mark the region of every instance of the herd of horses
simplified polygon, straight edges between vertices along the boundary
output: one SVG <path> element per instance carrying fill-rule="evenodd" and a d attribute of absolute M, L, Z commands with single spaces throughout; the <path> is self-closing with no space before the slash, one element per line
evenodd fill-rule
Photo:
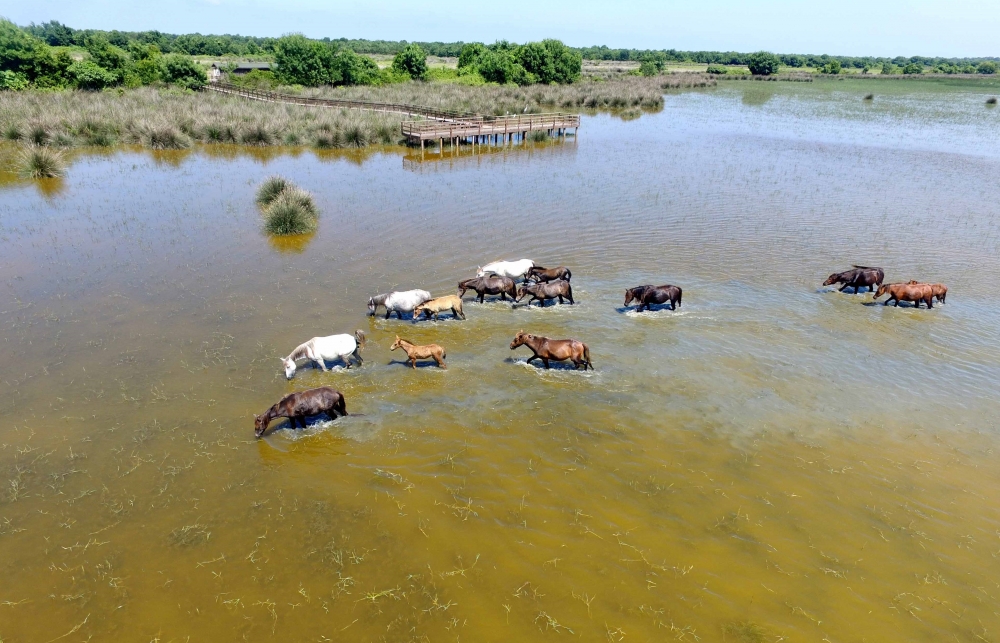
<path fill-rule="evenodd" d="M 437 318 L 440 312 L 450 311 L 455 319 L 466 319 L 461 302 L 468 291 L 474 291 L 481 304 L 487 295 L 506 301 L 509 295 L 514 307 L 528 296 L 527 306 L 536 300 L 541 307 L 550 299 L 574 304 L 570 269 L 562 266 L 546 269 L 525 258 L 518 261 L 499 261 L 478 268 L 477 276 L 458 282 L 458 294 L 434 298 L 425 290 L 396 291 L 372 296 L 368 301 L 368 314 L 373 317 L 382 306 L 387 320 L 394 312 L 400 320 L 405 312 L 415 320 Z M 935 300 L 944 304 L 948 288 L 942 284 L 914 282 L 885 284 L 883 268 L 855 265 L 849 270 L 829 275 L 823 286 L 841 284 L 840 293 L 851 287 L 856 295 L 865 288 L 874 293 L 874 301 L 888 293 L 884 305 L 911 302 L 917 308 L 924 302 L 929 310 Z M 304 428 L 307 417 L 325 414 L 332 419 L 348 415 L 343 394 L 328 386 L 287 394 L 263 414 L 255 416 L 255 436 L 261 437 L 275 418 L 288 418 L 293 429 L 300 421 Z M 359 329 L 353 335 L 345 334 L 313 338 L 297 347 L 286 357 L 281 359 L 287 380 L 296 374 L 296 360 L 308 359 L 327 371 L 326 362 L 342 361 L 347 368 L 364 363 L 360 353 L 366 342 L 365 334 Z M 589 347 L 576 339 L 554 339 L 518 331 L 510 345 L 511 351 L 525 345 L 534 353 L 526 362 L 541 360 L 547 370 L 552 362 L 571 361 L 574 369 L 593 370 Z M 644 285 L 626 289 L 624 307 L 635 304 L 635 312 L 641 312 L 662 305 L 673 311 L 682 305 L 682 288 L 666 283 L 660 286 Z M 417 360 L 433 360 L 439 368 L 446 369 L 446 350 L 438 344 L 418 345 L 397 335 L 389 350 L 403 350 L 410 366 L 415 369 Z"/>

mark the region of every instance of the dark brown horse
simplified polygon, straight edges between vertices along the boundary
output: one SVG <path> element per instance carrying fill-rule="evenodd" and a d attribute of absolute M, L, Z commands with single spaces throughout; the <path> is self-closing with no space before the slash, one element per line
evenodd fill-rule
<path fill-rule="evenodd" d="M 682 288 L 668 284 L 659 286 L 645 285 L 632 288 L 626 290 L 624 306 L 630 305 L 632 301 L 638 301 L 636 312 L 641 312 L 645 307 L 648 311 L 654 305 L 669 303 L 671 311 L 682 305 Z"/>
<path fill-rule="evenodd" d="M 900 301 L 906 301 L 913 302 L 915 307 L 919 307 L 921 302 L 926 303 L 928 308 L 933 308 L 934 291 L 931 285 L 927 284 L 897 284 L 881 284 L 872 299 L 877 299 L 883 295 L 888 293 L 889 297 L 883 304 L 887 305 L 892 301 L 897 308 Z"/>
<path fill-rule="evenodd" d="M 575 304 L 572 293 L 572 288 L 569 281 L 557 280 L 552 282 L 520 285 L 517 289 L 517 298 L 514 303 L 518 302 L 526 296 L 531 295 L 526 305 L 530 305 L 533 301 L 537 300 L 540 306 L 544 306 L 546 300 L 558 298 L 560 304 L 564 303 L 564 297 L 568 300 L 570 304 Z"/>
<path fill-rule="evenodd" d="M 305 429 L 307 417 L 326 413 L 333 421 L 339 416 L 347 416 L 346 405 L 343 394 L 329 387 L 322 387 L 304 391 L 291 393 L 285 396 L 261 415 L 255 415 L 255 434 L 259 439 L 267 429 L 271 421 L 277 418 L 284 417 L 290 420 L 292 428 L 296 428 L 296 423 L 300 421 Z"/>
<path fill-rule="evenodd" d="M 567 339 L 557 340 L 525 333 L 523 331 L 519 331 L 510 345 L 511 351 L 522 345 L 529 347 L 535 354 L 527 360 L 527 364 L 536 359 L 542 359 L 546 369 L 550 368 L 549 360 L 559 361 L 571 360 L 577 369 L 582 365 L 585 370 L 589 369 L 594 370 L 591 360 L 588 345 L 574 339 Z"/>
<path fill-rule="evenodd" d="M 570 269 L 563 266 L 559 266 L 555 268 L 548 269 L 538 266 L 531 267 L 525 277 L 529 280 L 533 280 L 537 282 L 547 282 L 559 279 L 567 281 L 570 281 L 572 276 Z"/>
<path fill-rule="evenodd" d="M 512 300 L 516 298 L 516 286 L 514 281 L 510 278 L 492 274 L 485 276 L 466 279 L 458 283 L 458 287 L 460 291 L 459 296 L 463 297 L 468 289 L 475 290 L 479 298 L 480 303 L 483 303 L 485 295 L 500 295 L 502 300 L 506 300 L 506 296 L 509 294 Z"/>
<path fill-rule="evenodd" d="M 850 270 L 839 273 L 835 273 L 829 276 L 823 285 L 827 286 L 839 283 L 843 284 L 839 290 L 841 292 L 851 286 L 856 294 L 863 287 L 868 287 L 870 292 L 874 291 L 876 286 L 880 286 L 883 282 L 884 278 L 884 272 L 882 268 L 874 267 L 858 266 L 856 265 Z"/>

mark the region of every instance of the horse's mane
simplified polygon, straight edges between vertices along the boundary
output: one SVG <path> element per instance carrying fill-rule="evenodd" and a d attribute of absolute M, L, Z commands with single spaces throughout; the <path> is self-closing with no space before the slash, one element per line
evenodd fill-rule
<path fill-rule="evenodd" d="M 382 294 L 378 294 L 370 298 L 372 302 L 376 305 L 384 305 L 385 301 L 389 297 L 391 293 L 384 293 Z"/>
<path fill-rule="evenodd" d="M 307 357 L 306 348 L 306 342 L 293 350 L 291 354 L 286 359 L 296 360 L 301 359 Z"/>

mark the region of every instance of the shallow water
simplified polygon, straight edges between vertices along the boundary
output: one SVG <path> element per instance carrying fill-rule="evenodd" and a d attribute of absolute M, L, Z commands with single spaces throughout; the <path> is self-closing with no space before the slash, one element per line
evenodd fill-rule
<path fill-rule="evenodd" d="M 1000 388 L 1000 259 L 1000 111 L 986 108 L 982 85 L 855 83 L 732 83 L 710 91 L 668 95 L 664 111 L 628 122 L 601 115 L 585 118 L 580 139 L 472 156 L 391 151 L 359 155 L 205 153 L 78 156 L 61 184 L 10 183 L 0 192 L 0 410 L 0 637 L 5 642 L 63 640 L 528 640 L 569 633 L 587 640 L 989 640 L 1000 630 L 1000 498 L 996 401 Z M 443 295 L 486 260 L 523 257 L 572 267 L 575 305 L 525 308 L 466 302 L 467 321 L 410 322 L 364 317 L 368 295 L 416 286 Z M 277 172 L 315 193 L 323 216 L 317 235 L 274 243 L 261 236 L 252 189 Z M 888 281 L 929 280 L 949 285 L 948 303 L 927 311 L 871 305 L 871 295 L 840 294 L 818 284 L 853 263 L 884 266 Z M 287 392 L 322 385 L 342 390 L 353 417 L 253 439 L 252 418 Z M 285 382 L 278 358 L 309 337 L 359 329 L 369 335 L 362 369 L 304 369 Z M 517 330 L 588 342 L 596 371 L 526 366 L 527 350 L 507 347 Z M 671 282 L 685 289 L 682 308 L 635 314 L 621 306 L 626 286 Z M 389 346 L 396 335 L 446 347 L 449 369 L 407 368 Z"/>

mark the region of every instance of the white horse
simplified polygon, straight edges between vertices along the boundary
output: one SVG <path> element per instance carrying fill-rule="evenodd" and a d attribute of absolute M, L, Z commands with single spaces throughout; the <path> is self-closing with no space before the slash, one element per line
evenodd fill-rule
<path fill-rule="evenodd" d="M 315 337 L 295 348 L 287 358 L 279 358 L 283 362 L 286 378 L 291 380 L 296 372 L 296 359 L 308 359 L 320 365 L 323 371 L 327 372 L 325 361 L 343 360 L 347 368 L 351 367 L 351 357 L 355 359 L 360 366 L 363 362 L 359 351 L 365 347 L 365 335 L 361 330 L 357 330 L 354 336 L 347 334 L 341 334 L 323 337 Z"/>
<path fill-rule="evenodd" d="M 535 265 L 533 261 L 528 259 L 523 259 L 515 261 L 497 261 L 478 268 L 477 273 L 477 277 L 482 277 L 490 273 L 493 273 L 516 280 L 523 279 L 527 272 Z"/>
<path fill-rule="evenodd" d="M 385 317 L 387 320 L 394 311 L 401 320 L 403 312 L 412 312 L 416 306 L 433 299 L 428 291 L 416 289 L 408 291 L 395 291 L 390 293 L 380 294 L 370 298 L 368 304 L 369 315 L 374 316 L 379 305 L 383 306 L 387 309 Z"/>

